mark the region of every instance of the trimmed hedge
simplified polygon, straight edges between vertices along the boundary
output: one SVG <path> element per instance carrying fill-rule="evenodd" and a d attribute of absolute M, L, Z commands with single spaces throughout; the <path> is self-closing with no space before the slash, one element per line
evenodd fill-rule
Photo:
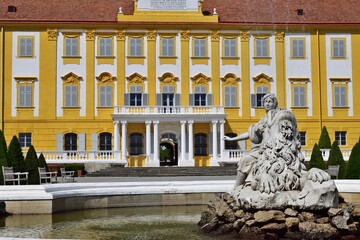
<path fill-rule="evenodd" d="M 326 127 L 325 125 L 322 129 L 318 144 L 320 149 L 330 149 L 331 147 L 331 141 Z"/>
<path fill-rule="evenodd" d="M 26 167 L 26 171 L 29 172 L 28 181 L 29 184 L 40 184 L 38 167 L 39 167 L 37 155 L 33 145 L 31 145 L 28 150 L 26 156 L 25 161 Z"/>
<path fill-rule="evenodd" d="M 333 165 L 339 165 L 339 173 L 338 177 L 339 179 L 343 179 L 345 177 L 346 165 L 345 161 L 344 161 L 342 153 L 340 149 L 337 141 L 334 141 L 331 147 L 328 162 L 328 166 Z"/>
<path fill-rule="evenodd" d="M 353 147 L 349 158 L 346 170 L 345 178 L 348 179 L 359 179 L 360 177 L 360 143 L 356 143 Z"/>
<path fill-rule="evenodd" d="M 8 152 L 8 156 L 9 160 L 8 165 L 11 167 L 13 167 L 13 171 L 16 172 L 24 172 L 25 170 L 25 165 L 24 158 L 21 146 L 20 147 L 20 143 L 17 137 L 15 136 L 14 135 L 9 145 Z"/>
<path fill-rule="evenodd" d="M 309 162 L 308 169 L 315 168 L 317 168 L 325 170 L 326 168 L 326 164 L 324 160 L 320 149 L 318 145 L 318 144 L 315 143 L 312 151 L 311 158 Z"/>

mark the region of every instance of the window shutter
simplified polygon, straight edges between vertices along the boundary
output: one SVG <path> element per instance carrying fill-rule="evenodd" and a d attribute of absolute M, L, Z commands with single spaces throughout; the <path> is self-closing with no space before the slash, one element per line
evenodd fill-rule
<path fill-rule="evenodd" d="M 125 95 L 124 93 L 124 102 L 125 106 L 130 106 L 130 94 L 126 93 Z"/>
<path fill-rule="evenodd" d="M 79 136 L 79 150 L 81 151 L 85 151 L 85 143 L 86 145 L 85 137 L 85 133 L 80 133 Z"/>
<path fill-rule="evenodd" d="M 212 94 L 207 94 L 207 106 L 212 106 L 213 105 L 213 101 L 211 100 L 213 100 L 212 96 L 213 98 Z"/>
<path fill-rule="evenodd" d="M 180 106 L 180 94 L 175 94 L 175 106 Z"/>
<path fill-rule="evenodd" d="M 251 106 L 252 108 L 257 107 L 257 99 L 256 94 L 251 94 Z"/>
<path fill-rule="evenodd" d="M 147 106 L 148 104 L 148 94 L 142 94 L 142 99 L 143 103 L 142 101 L 142 106 Z"/>
<path fill-rule="evenodd" d="M 156 94 L 156 102 L 157 106 L 162 106 L 162 94 Z"/>
<path fill-rule="evenodd" d="M 56 136 L 56 149 L 57 151 L 61 151 L 65 150 L 63 148 L 63 135 L 61 133 L 57 133 Z"/>
<path fill-rule="evenodd" d="M 194 106 L 194 94 L 189 94 L 189 106 Z"/>
<path fill-rule="evenodd" d="M 96 133 L 92 133 L 92 149 L 93 151 L 97 151 L 98 149 L 98 135 Z"/>

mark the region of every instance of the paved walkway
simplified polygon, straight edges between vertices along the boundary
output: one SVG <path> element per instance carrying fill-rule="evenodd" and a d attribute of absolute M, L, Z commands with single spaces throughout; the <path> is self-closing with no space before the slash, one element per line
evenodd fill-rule
<path fill-rule="evenodd" d="M 174 176 L 168 177 L 88 177 L 84 176 L 82 177 L 77 177 L 75 178 L 75 182 L 81 183 L 102 182 L 146 182 L 173 181 L 198 181 L 219 180 L 234 180 L 235 182 L 236 176 L 182 176 L 172 177 Z"/>

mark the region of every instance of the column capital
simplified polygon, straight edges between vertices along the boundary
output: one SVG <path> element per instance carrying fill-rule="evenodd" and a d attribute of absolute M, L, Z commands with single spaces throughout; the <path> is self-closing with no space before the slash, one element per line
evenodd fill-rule
<path fill-rule="evenodd" d="M 219 123 L 221 124 L 225 124 L 227 122 L 224 120 L 220 120 Z"/>
<path fill-rule="evenodd" d="M 149 125 L 153 122 L 151 121 L 145 121 L 146 126 L 147 125 Z"/>
<path fill-rule="evenodd" d="M 120 121 L 116 121 L 118 120 L 112 122 L 114 123 L 112 124 L 116 125 L 120 123 Z"/>
<path fill-rule="evenodd" d="M 116 40 L 119 41 L 125 41 L 125 29 L 119 29 L 121 30 L 117 30 L 116 33 Z"/>
<path fill-rule="evenodd" d="M 121 124 L 126 125 L 127 123 L 127 121 L 121 121 Z"/>
<path fill-rule="evenodd" d="M 155 125 L 158 125 L 159 123 L 159 121 L 153 121 L 154 126 Z"/>
<path fill-rule="evenodd" d="M 57 28 L 49 28 L 47 29 L 48 39 L 50 41 L 56 41 L 58 38 L 58 32 Z"/>
<path fill-rule="evenodd" d="M 86 35 L 86 41 L 94 41 L 95 39 L 95 30 L 87 30 L 85 31 Z"/>
<path fill-rule="evenodd" d="M 191 123 L 191 125 L 195 122 L 191 120 L 192 121 L 188 121 L 189 126 Z"/>
<path fill-rule="evenodd" d="M 219 122 L 216 120 L 211 121 L 212 124 L 217 124 Z"/>
<path fill-rule="evenodd" d="M 186 124 L 187 121 L 180 121 L 181 124 Z"/>

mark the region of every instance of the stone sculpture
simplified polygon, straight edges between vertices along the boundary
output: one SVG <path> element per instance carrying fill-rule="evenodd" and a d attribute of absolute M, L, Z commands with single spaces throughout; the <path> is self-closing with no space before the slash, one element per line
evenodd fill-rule
<path fill-rule="evenodd" d="M 300 209 L 322 209 L 336 206 L 338 203 L 338 193 L 335 185 L 328 174 L 323 170 L 314 168 L 309 171 L 307 171 L 304 163 L 296 120 L 294 115 L 291 111 L 278 108 L 278 103 L 274 94 L 267 93 L 263 98 L 263 105 L 266 112 L 265 116 L 257 123 L 250 126 L 248 132 L 243 133 L 234 138 L 226 137 L 223 140 L 230 141 L 249 139 L 254 145 L 250 152 L 241 159 L 238 164 L 237 177 L 234 187 L 231 193 L 238 202 L 239 205 L 244 208 L 267 209 L 284 209 L 287 207 L 294 207 Z"/>
<path fill-rule="evenodd" d="M 223 140 L 232 141 L 249 139 L 255 145 L 248 154 L 241 158 L 238 164 L 237 175 L 234 187 L 227 193 L 223 193 L 208 203 L 207 208 L 201 213 L 201 219 L 198 224 L 204 232 L 215 234 L 239 234 L 241 239 L 278 239 L 282 237 L 286 239 L 337 239 L 351 237 L 355 239 L 360 236 L 359 229 L 360 214 L 355 212 L 353 205 L 345 203 L 339 195 L 334 182 L 324 170 L 314 168 L 307 171 L 304 163 L 296 120 L 294 114 L 290 111 L 278 108 L 277 98 L 272 94 L 266 94 L 263 98 L 263 103 L 266 113 L 260 121 L 250 126 L 248 131 L 232 138 L 226 136 Z"/>

